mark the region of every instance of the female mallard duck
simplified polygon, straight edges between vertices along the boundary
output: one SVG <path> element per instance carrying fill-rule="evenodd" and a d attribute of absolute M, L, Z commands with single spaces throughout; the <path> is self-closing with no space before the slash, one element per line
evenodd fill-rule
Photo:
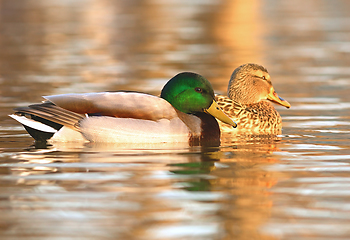
<path fill-rule="evenodd" d="M 273 102 L 289 108 L 291 105 L 285 100 L 278 96 L 273 87 L 270 79 L 270 75 L 264 67 L 256 64 L 248 63 L 241 66 L 234 70 L 228 85 L 228 96 L 216 95 L 216 100 L 218 104 L 229 117 L 234 117 L 238 125 L 237 130 L 232 134 L 241 135 L 274 135 L 281 134 L 282 120 L 279 114 L 270 102 L 265 100 L 269 100 Z M 232 132 L 232 127 L 223 123 L 219 123 L 222 132 Z"/>
<path fill-rule="evenodd" d="M 107 92 L 83 94 L 69 94 L 45 96 L 46 102 L 16 109 L 16 114 L 9 115 L 21 123 L 32 137 L 37 141 L 45 141 L 49 139 L 56 141 L 79 141 L 125 143 L 153 143 L 176 142 L 187 142 L 192 145 L 203 144 L 218 144 L 220 140 L 220 130 L 215 117 L 236 128 L 236 123 L 224 114 L 217 105 L 214 99 L 214 92 L 210 83 L 203 77 L 195 73 L 185 72 L 177 75 L 167 82 L 162 91 L 160 97 L 134 92 Z"/>

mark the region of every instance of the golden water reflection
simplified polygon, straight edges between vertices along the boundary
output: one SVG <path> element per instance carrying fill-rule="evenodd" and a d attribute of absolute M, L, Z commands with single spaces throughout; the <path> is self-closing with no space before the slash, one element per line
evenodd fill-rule
<path fill-rule="evenodd" d="M 6 190 L 22 188 L 21 192 L 14 191 L 11 197 L 6 202 L 6 208 L 11 208 L 11 215 L 6 214 L 9 226 L 3 228 L 2 233 L 6 235 L 13 225 L 17 226 L 23 237 L 30 233 L 31 237 L 47 235 L 52 237 L 79 236 L 89 238 L 109 238 L 114 235 L 119 238 L 162 239 L 166 237 L 192 237 L 200 239 L 207 237 L 230 239 L 235 238 L 239 239 L 254 238 L 260 235 L 255 227 L 264 223 L 268 217 L 272 203 L 266 190 L 277 180 L 274 176 L 262 170 L 261 166 L 278 160 L 272 158 L 267 160 L 263 150 L 260 155 L 252 150 L 257 147 L 261 148 L 265 146 L 253 146 L 219 151 L 215 148 L 204 151 L 200 148 L 178 149 L 154 149 L 134 150 L 130 149 L 118 150 L 104 146 L 102 152 L 99 146 L 87 146 L 81 149 L 73 145 L 67 146 L 64 151 L 61 146 L 49 147 L 49 149 L 26 151 L 15 156 L 11 162 L 2 165 L 2 169 L 8 168 L 9 173 L 0 177 L 5 184 L 1 187 Z M 249 147 L 256 157 L 254 162 L 249 161 Z M 35 222 L 28 220 L 29 215 L 37 219 Z M 69 234 L 62 229 L 70 229 Z M 229 154 L 236 154 L 234 158 Z M 236 227 L 240 227 L 239 234 Z M 40 224 L 40 228 L 35 227 Z"/>

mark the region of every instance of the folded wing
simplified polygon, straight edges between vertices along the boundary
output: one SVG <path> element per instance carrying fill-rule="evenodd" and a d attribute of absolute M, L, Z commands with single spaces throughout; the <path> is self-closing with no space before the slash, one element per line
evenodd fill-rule
<path fill-rule="evenodd" d="M 62 108 L 80 114 L 98 114 L 102 116 L 108 116 L 122 118 L 130 118 L 150 120 L 171 119 L 178 116 L 175 110 L 166 100 L 161 98 L 147 94 L 131 92 L 102 92 L 100 93 L 72 94 L 45 96 L 44 98 Z"/>

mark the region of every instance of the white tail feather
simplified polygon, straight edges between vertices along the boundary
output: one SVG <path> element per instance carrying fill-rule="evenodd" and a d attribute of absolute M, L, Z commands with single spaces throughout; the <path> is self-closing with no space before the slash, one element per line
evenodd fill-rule
<path fill-rule="evenodd" d="M 49 133 L 56 133 L 57 131 L 57 130 L 49 126 L 34 120 L 27 118 L 24 116 L 20 116 L 13 114 L 10 115 L 10 117 L 16 120 L 22 124 L 31 128 L 41 131 Z"/>

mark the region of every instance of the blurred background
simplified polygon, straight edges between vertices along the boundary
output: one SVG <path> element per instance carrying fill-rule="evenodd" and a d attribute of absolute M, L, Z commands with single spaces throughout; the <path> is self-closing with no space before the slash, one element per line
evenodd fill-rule
<path fill-rule="evenodd" d="M 231 73 L 235 68 L 244 63 L 253 62 L 264 65 L 270 72 L 275 83 L 283 96 L 305 91 L 302 87 L 297 88 L 295 83 L 316 82 L 326 78 L 330 73 L 334 76 L 349 74 L 346 68 L 349 58 L 349 3 L 340 0 L 330 1 L 293 1 L 255 0 L 247 2 L 242 0 L 170 1 L 153 0 L 137 1 L 79 0 L 75 1 L 35 0 L 16 1 L 0 0 L 0 55 L 1 97 L 16 97 L 16 102 L 23 100 L 39 100 L 41 95 L 71 92 L 80 92 L 123 89 L 133 89 L 145 91 L 159 91 L 165 82 L 180 71 L 192 71 L 200 73 L 210 80 L 217 91 L 224 92 Z M 307 73 L 308 79 L 300 79 L 299 74 Z"/>
<path fill-rule="evenodd" d="M 304 85 L 309 82 L 326 81 L 329 74 L 336 76 L 350 73 L 346 68 L 349 58 L 349 27 L 348 23 L 350 3 L 346 1 L 320 1 L 316 0 L 296 1 L 253 0 L 248 2 L 241 0 L 228 1 L 222 0 L 190 1 L 180 0 L 163 1 L 159 0 L 132 1 L 84 0 L 71 1 L 45 0 L 28 0 L 22 1 L 0 0 L 0 54 L 1 96 L 12 102 L 14 96 L 17 102 L 39 100 L 41 95 L 71 92 L 80 92 L 121 89 L 133 89 L 145 91 L 159 91 L 166 81 L 180 71 L 192 71 L 200 73 L 210 80 L 217 91 L 226 91 L 226 85 L 233 70 L 243 63 L 252 62 L 264 65 L 269 71 L 282 96 L 305 92 L 312 89 L 295 88 L 297 81 Z M 298 75 L 307 73 L 308 79 L 300 79 Z"/>
<path fill-rule="evenodd" d="M 349 185 L 350 181 L 349 119 L 350 97 L 350 1 L 338 0 L 114 0 L 0 0 L 0 163 L 1 195 L 0 239 L 241 239 L 350 239 Z M 13 112 L 13 108 L 41 101 L 43 95 L 120 90 L 133 90 L 158 94 L 166 81 L 179 72 L 188 71 L 197 72 L 209 80 L 217 93 L 225 93 L 230 75 L 235 68 L 247 62 L 258 63 L 268 68 L 276 92 L 291 103 L 292 109 L 275 106 L 283 117 L 283 133 L 279 142 L 236 143 L 216 150 L 186 149 L 156 152 L 94 149 L 87 147 L 71 147 L 65 150 L 52 148 L 43 152 L 32 147 L 32 140 L 18 124 L 7 116 Z"/>

